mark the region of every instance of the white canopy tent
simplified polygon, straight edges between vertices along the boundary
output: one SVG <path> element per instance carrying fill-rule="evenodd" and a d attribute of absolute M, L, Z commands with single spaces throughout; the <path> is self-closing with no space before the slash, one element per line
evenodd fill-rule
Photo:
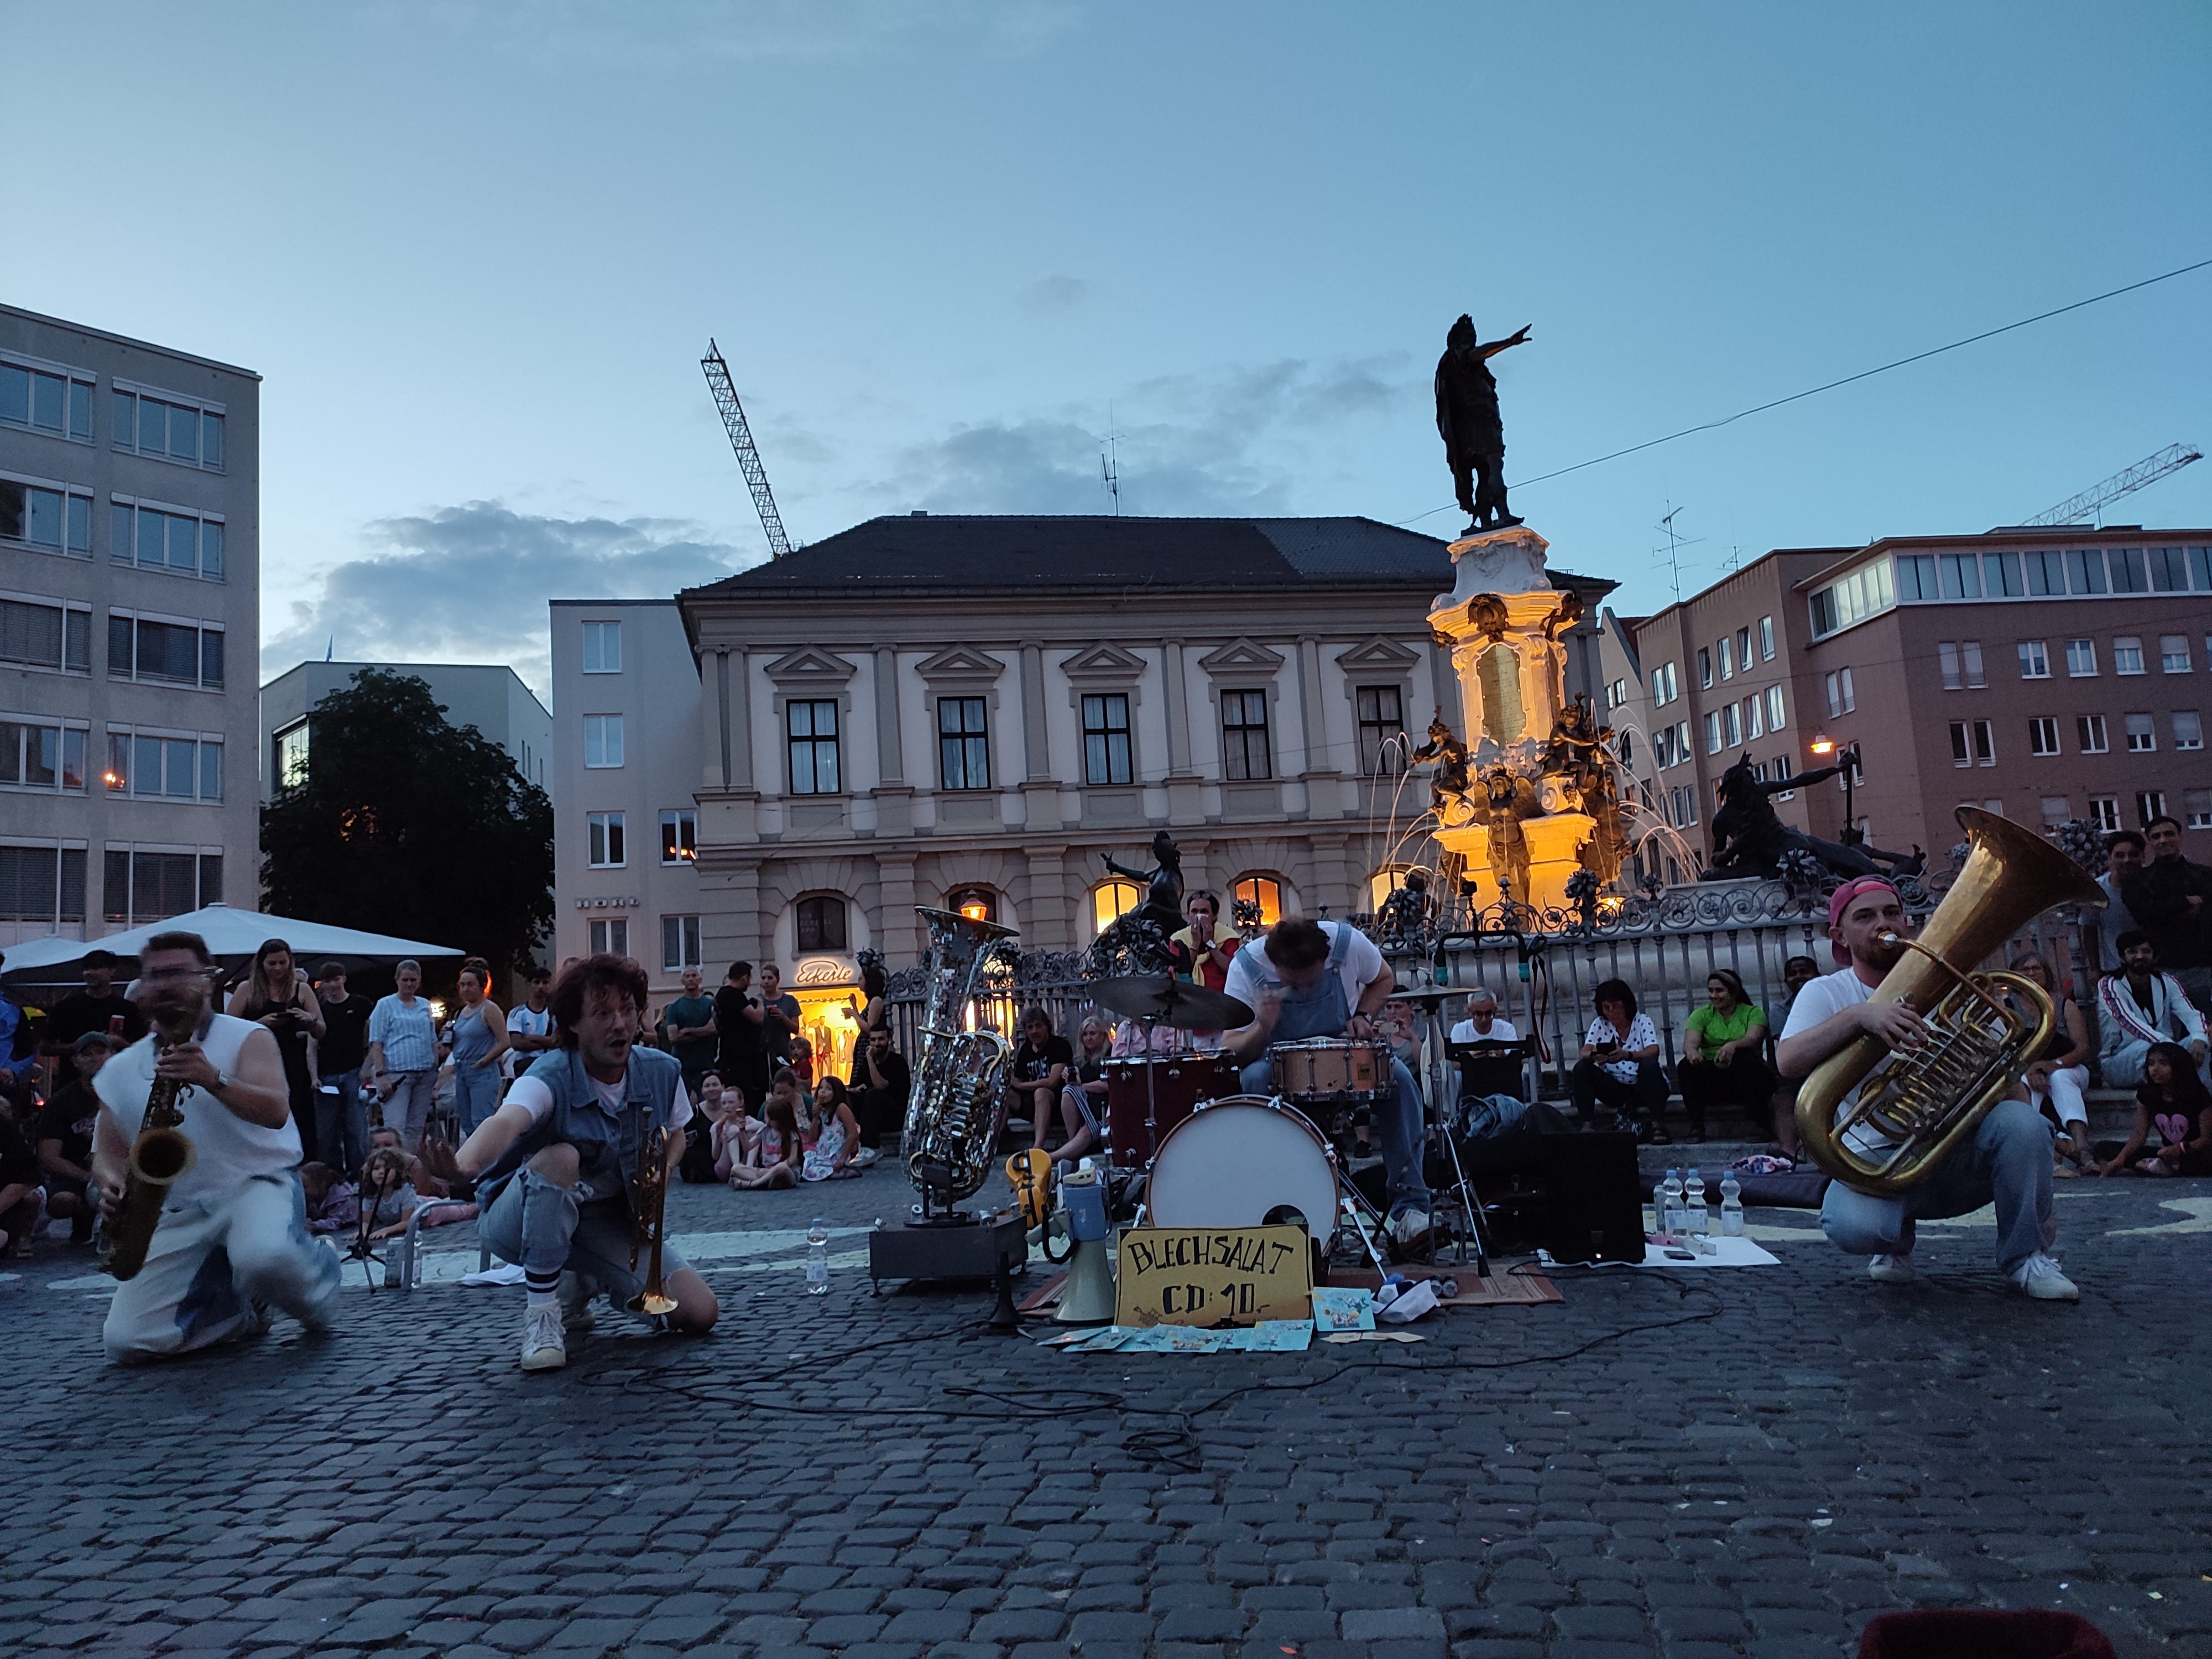
<path fill-rule="evenodd" d="M 277 937 L 290 945 L 296 963 L 312 972 L 324 959 L 337 958 L 352 967 L 372 962 L 463 956 L 457 948 L 216 905 L 89 941 L 52 938 L 6 946 L 0 979 L 9 984 L 40 985 L 69 983 L 78 979 L 82 958 L 94 950 L 106 950 L 125 960 L 121 978 L 130 978 L 129 960 L 155 934 L 179 930 L 199 934 L 217 962 L 228 968 L 242 965 L 264 940 Z"/>

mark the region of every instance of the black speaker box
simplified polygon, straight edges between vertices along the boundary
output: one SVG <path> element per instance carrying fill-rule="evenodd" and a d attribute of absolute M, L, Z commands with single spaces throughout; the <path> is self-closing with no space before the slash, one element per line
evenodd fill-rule
<path fill-rule="evenodd" d="M 1633 1133 L 1550 1133 L 1540 1137 L 1547 1212 L 1543 1229 L 1543 1246 L 1559 1262 L 1644 1261 L 1645 1252 L 1644 1212 Z"/>

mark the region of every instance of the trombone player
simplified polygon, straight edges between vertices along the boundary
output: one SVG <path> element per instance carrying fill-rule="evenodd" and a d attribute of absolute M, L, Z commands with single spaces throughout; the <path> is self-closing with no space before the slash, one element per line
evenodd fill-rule
<path fill-rule="evenodd" d="M 564 1329 L 587 1329 L 592 1320 L 588 1304 L 602 1289 L 625 1303 L 645 1289 L 632 1264 L 638 1227 L 629 1177 L 641 1168 L 641 1150 L 656 1126 L 665 1132 L 663 1182 L 681 1160 L 690 1108 L 674 1057 L 635 1043 L 648 994 L 647 977 L 635 960 L 603 952 L 574 964 L 561 975 L 550 1001 L 561 1046 L 535 1059 L 495 1113 L 471 1133 L 455 1155 L 460 1173 L 478 1181 L 482 1235 L 495 1255 L 524 1268 L 526 1296 L 520 1364 L 527 1371 L 565 1365 Z M 674 1328 L 703 1334 L 717 1322 L 718 1303 L 711 1289 L 673 1248 L 664 1248 L 665 1288 L 677 1304 L 669 1321 Z"/>
<path fill-rule="evenodd" d="M 1890 1285 L 1911 1282 L 1916 1220 L 1963 1216 L 1993 1202 L 1996 1215 L 1998 1265 L 2017 1287 L 2037 1299 L 2074 1301 L 2079 1291 L 2047 1251 L 2055 1242 L 2051 1129 L 2037 1110 L 2023 1098 L 2000 1101 L 1924 1182 L 1896 1197 L 1871 1197 L 1833 1179 L 1822 1206 L 1822 1230 L 1842 1250 L 1870 1255 L 1869 1277 Z M 1839 970 L 1805 984 L 1794 1000 L 1777 1053 L 1783 1076 L 1797 1080 L 1863 1035 L 1895 1051 L 1920 1048 L 1927 1032 L 1920 1015 L 1902 1004 L 1871 1003 L 1868 998 L 1905 954 L 1909 923 L 1899 890 L 1885 878 L 1864 875 L 1838 887 L 1830 899 L 1828 932 Z M 1855 1151 L 1878 1156 L 1890 1146 L 1863 1124 L 1845 1132 Z"/>

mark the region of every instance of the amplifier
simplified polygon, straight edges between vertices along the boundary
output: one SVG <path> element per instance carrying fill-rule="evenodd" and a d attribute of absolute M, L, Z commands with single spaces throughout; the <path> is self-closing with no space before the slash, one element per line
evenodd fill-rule
<path fill-rule="evenodd" d="M 1563 1262 L 1624 1261 L 1640 1263 L 1644 1260 L 1646 1243 L 1636 1136 L 1631 1133 L 1547 1133 L 1540 1138 L 1547 1210 L 1542 1226 L 1542 1243 L 1554 1260 Z"/>

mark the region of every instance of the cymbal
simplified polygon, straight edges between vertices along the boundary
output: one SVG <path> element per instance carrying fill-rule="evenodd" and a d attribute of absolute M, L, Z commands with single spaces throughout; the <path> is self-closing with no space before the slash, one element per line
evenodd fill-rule
<path fill-rule="evenodd" d="M 1431 1009 L 1453 997 L 1468 994 L 1466 988 L 1430 986 L 1414 988 L 1394 992 L 1385 1000 L 1389 1001 L 1419 1001 Z"/>
<path fill-rule="evenodd" d="M 1248 1005 L 1226 994 L 1165 975 L 1140 975 L 1111 978 L 1090 983 L 1085 988 L 1096 1001 L 1119 1015 L 1184 1030 L 1237 1030 L 1252 1023 L 1255 1014 Z"/>

